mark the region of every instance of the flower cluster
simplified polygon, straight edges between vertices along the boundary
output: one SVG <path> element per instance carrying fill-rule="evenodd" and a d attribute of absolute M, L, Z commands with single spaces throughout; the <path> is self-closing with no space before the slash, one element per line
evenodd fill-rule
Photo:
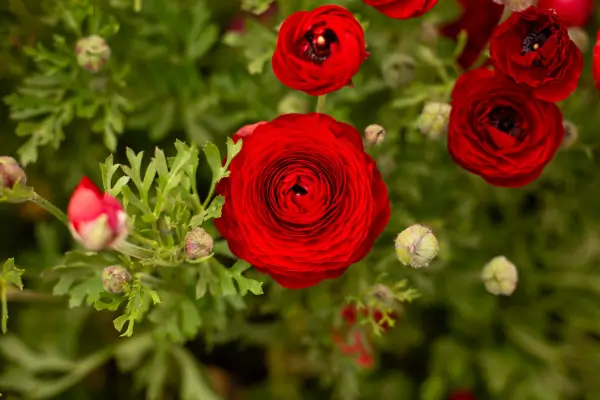
<path fill-rule="evenodd" d="M 583 64 L 581 51 L 570 38 L 566 26 L 555 11 L 538 8 L 532 6 L 521 12 L 515 12 L 493 30 L 490 42 L 490 57 L 494 71 L 485 68 L 481 68 L 466 72 L 457 80 L 452 93 L 452 111 L 450 115 L 448 135 L 448 149 L 452 159 L 466 170 L 478 175 L 491 184 L 503 187 L 520 187 L 530 183 L 540 176 L 544 168 L 551 160 L 563 141 L 564 129 L 561 110 L 553 103 L 566 99 L 577 87 Z"/>

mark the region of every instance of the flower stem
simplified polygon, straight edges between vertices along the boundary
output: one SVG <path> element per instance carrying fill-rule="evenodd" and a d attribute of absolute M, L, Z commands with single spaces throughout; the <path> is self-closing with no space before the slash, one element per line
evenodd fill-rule
<path fill-rule="evenodd" d="M 123 254 L 134 258 L 141 259 L 146 259 L 154 257 L 154 251 L 135 245 L 126 241 L 124 241 L 113 247 L 115 250 Z"/>
<path fill-rule="evenodd" d="M 326 96 L 328 95 L 322 95 L 317 97 L 317 103 L 316 112 L 319 113 L 323 113 L 325 112 L 326 104 Z"/>
<path fill-rule="evenodd" d="M 34 192 L 33 198 L 28 199 L 43 208 L 50 213 L 60 221 L 64 224 L 68 226 L 69 222 L 66 214 L 61 210 L 55 206 L 50 202 L 36 193 Z"/>
<path fill-rule="evenodd" d="M 133 7 L 135 12 L 140 12 L 142 7 L 142 0 L 134 0 L 134 5 Z"/>

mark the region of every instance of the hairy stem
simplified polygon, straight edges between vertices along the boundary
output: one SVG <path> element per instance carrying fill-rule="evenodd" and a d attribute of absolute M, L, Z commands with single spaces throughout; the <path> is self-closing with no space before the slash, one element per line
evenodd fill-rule
<path fill-rule="evenodd" d="M 323 113 L 325 112 L 326 104 L 326 96 L 328 95 L 322 95 L 317 97 L 317 103 L 316 112 L 319 113 Z"/>
<path fill-rule="evenodd" d="M 43 208 L 55 217 L 60 221 L 68 227 L 69 223 L 67 216 L 64 212 L 47 200 L 38 194 L 34 192 L 33 197 L 29 200 Z"/>

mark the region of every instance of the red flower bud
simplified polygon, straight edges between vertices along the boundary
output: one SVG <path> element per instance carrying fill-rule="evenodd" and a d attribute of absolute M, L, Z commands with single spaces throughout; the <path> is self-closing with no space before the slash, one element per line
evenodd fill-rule
<path fill-rule="evenodd" d="M 67 212 L 70 223 L 69 227 L 74 238 L 84 246 L 87 250 L 96 251 L 109 247 L 113 247 L 123 241 L 128 234 L 127 223 L 127 216 L 122 206 L 117 199 L 106 193 L 102 193 L 89 178 L 84 177 L 73 193 L 69 202 Z"/>

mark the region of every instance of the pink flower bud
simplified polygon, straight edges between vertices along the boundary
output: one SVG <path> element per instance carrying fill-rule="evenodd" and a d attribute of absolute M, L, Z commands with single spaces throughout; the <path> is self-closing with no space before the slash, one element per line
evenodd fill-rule
<path fill-rule="evenodd" d="M 128 234 L 127 223 L 127 216 L 122 206 L 117 199 L 106 193 L 102 193 L 89 178 L 84 177 L 73 193 L 69 202 L 67 212 L 70 223 L 69 227 L 74 239 L 81 243 L 86 250 L 97 251 L 109 247 L 114 247 L 124 240 Z"/>

